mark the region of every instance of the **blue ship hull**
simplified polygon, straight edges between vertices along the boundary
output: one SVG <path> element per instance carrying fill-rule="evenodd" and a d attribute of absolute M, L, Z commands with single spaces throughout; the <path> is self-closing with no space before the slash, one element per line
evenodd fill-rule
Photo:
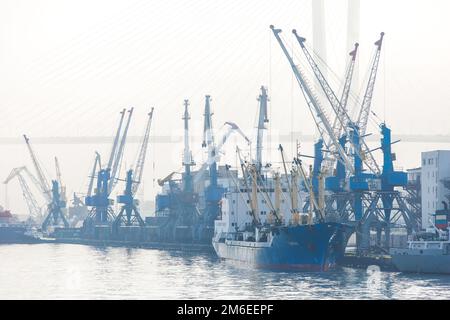
<path fill-rule="evenodd" d="M 241 262 L 259 268 L 285 270 L 314 271 L 327 271 L 334 268 L 339 259 L 343 257 L 347 240 L 346 233 L 350 227 L 342 224 L 334 223 L 322 223 L 318 224 L 286 227 L 278 227 L 272 228 L 272 233 L 273 237 L 271 241 L 263 242 L 239 241 L 214 238 L 213 243 L 214 249 L 220 258 Z"/>

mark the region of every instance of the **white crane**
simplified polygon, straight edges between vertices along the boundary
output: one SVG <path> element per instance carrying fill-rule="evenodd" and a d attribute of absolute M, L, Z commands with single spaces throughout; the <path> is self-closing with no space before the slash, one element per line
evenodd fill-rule
<path fill-rule="evenodd" d="M 51 221 L 53 225 L 58 225 L 61 221 L 66 228 L 70 226 L 62 210 L 65 206 L 65 202 L 60 197 L 60 188 L 59 184 L 57 180 L 52 180 L 52 186 L 51 188 L 44 174 L 42 169 L 32 148 L 28 137 L 24 134 L 24 138 L 27 146 L 34 166 L 37 174 L 36 182 L 42 193 L 47 200 L 47 212 L 46 216 L 42 225 L 42 229 L 46 230 Z"/>
<path fill-rule="evenodd" d="M 148 119 L 144 134 L 139 153 L 133 172 L 133 177 L 132 194 L 134 195 L 136 194 L 142 180 L 146 156 L 149 142 L 151 125 L 152 123 L 154 107 L 148 114 Z"/>
<path fill-rule="evenodd" d="M 4 182 L 6 186 L 12 179 L 17 178 L 19 182 L 25 202 L 26 202 L 31 220 L 38 222 L 41 218 L 41 208 L 35 198 L 25 178 L 22 173 L 24 172 L 30 176 L 31 174 L 24 165 L 23 167 L 14 168 L 8 176 Z"/>
<path fill-rule="evenodd" d="M 128 118 L 118 146 L 118 148 L 116 144 L 118 141 L 118 135 L 114 141 L 113 152 L 117 147 L 117 151 L 115 154 L 111 153 L 109 165 L 111 162 L 111 158 L 113 158 L 112 165 L 108 167 L 111 171 L 109 187 L 108 192 L 110 194 L 116 185 L 118 181 L 117 176 L 118 178 L 120 168 L 122 161 L 128 132 L 134 108 L 131 108 L 128 112 Z M 120 133 L 120 129 L 122 125 L 123 114 L 121 120 L 119 127 L 118 133 Z"/>
<path fill-rule="evenodd" d="M 360 137 L 364 136 L 366 133 L 368 121 L 370 113 L 373 96 L 377 75 L 383 40 L 385 34 L 383 31 L 380 35 L 380 39 L 374 43 L 376 47 L 370 74 L 367 86 L 358 117 L 356 124 L 359 129 Z"/>
<path fill-rule="evenodd" d="M 305 45 L 306 39 L 299 36 L 295 30 L 292 30 L 297 40 L 321 87 L 326 96 L 339 123 L 334 129 L 333 136 L 328 138 L 339 139 L 341 128 L 349 126 L 352 122 L 348 114 L 326 79 Z M 380 174 L 380 169 L 362 136 L 360 142 L 360 146 L 352 146 L 357 150 L 362 150 L 358 155 L 372 173 L 376 174 Z M 333 168 L 333 160 L 327 164 L 326 171 L 330 172 Z M 335 152 L 335 148 L 331 148 L 330 151 L 332 157 Z M 336 146 L 332 144 L 328 146 L 331 147 Z M 352 144 L 352 140 L 348 142 Z"/>
<path fill-rule="evenodd" d="M 301 89 L 320 134 L 326 142 L 329 140 L 331 145 L 327 145 L 328 149 L 335 151 L 348 169 L 352 174 L 354 171 L 351 160 L 342 147 L 339 142 L 339 140 L 336 136 L 332 126 L 323 109 L 317 97 L 313 92 L 311 86 L 302 72 L 293 60 L 282 40 L 280 34 L 283 30 L 277 29 L 272 25 L 270 27 L 281 48 L 289 62 L 298 83 Z"/>
<path fill-rule="evenodd" d="M 248 144 L 252 143 L 250 140 L 235 123 L 231 122 L 225 122 L 227 129 L 219 142 L 215 147 L 215 153 L 209 153 L 209 157 L 207 161 L 203 163 L 199 170 L 195 173 L 194 178 L 194 185 L 197 185 L 201 180 L 204 174 L 210 163 L 216 162 L 216 163 L 220 161 L 220 157 L 221 151 L 224 145 L 232 133 L 236 132 L 243 137 Z"/>

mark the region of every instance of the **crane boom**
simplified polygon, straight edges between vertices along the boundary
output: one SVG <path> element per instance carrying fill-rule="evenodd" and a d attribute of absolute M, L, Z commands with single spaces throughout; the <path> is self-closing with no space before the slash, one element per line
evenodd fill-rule
<path fill-rule="evenodd" d="M 56 172 L 57 180 L 61 187 L 62 185 L 62 179 L 61 172 L 58 159 L 57 157 L 53 158 L 55 159 L 55 168 Z"/>
<path fill-rule="evenodd" d="M 101 171 L 101 159 L 100 155 L 96 150 L 95 152 L 96 156 L 94 161 L 94 165 L 91 173 L 88 188 L 87 195 L 89 198 L 92 194 L 93 187 L 96 174 L 97 170 L 97 165 Z"/>
<path fill-rule="evenodd" d="M 281 38 L 280 34 L 283 30 L 277 29 L 272 25 L 270 27 L 280 46 L 285 55 L 288 60 L 307 103 L 309 109 L 312 114 L 319 132 L 323 138 L 329 137 L 331 143 L 332 149 L 336 151 L 339 155 L 341 160 L 343 161 L 350 172 L 353 173 L 353 166 L 347 154 L 340 144 L 326 115 L 316 96 L 314 95 L 311 87 L 307 81 L 306 78 L 301 71 L 295 64 Z"/>
<path fill-rule="evenodd" d="M 372 66 L 366 90 L 364 97 L 358 117 L 357 123 L 358 129 L 359 127 L 360 136 L 364 136 L 366 132 L 367 128 L 368 120 L 375 86 L 381 51 L 383 40 L 385 33 L 381 32 L 379 40 L 375 42 L 376 49 Z"/>
<path fill-rule="evenodd" d="M 51 197 L 51 188 L 49 183 L 44 174 L 42 169 L 32 148 L 30 142 L 29 138 L 25 135 L 23 135 L 24 138 L 29 152 L 35 169 L 37 174 L 37 185 L 44 196 L 47 200 L 52 198 Z"/>
<path fill-rule="evenodd" d="M 333 136 L 328 137 L 334 140 L 340 139 L 340 134 L 341 128 L 346 126 L 352 123 L 351 119 L 346 111 L 342 106 L 336 95 L 321 71 L 319 67 L 309 52 L 305 45 L 306 39 L 299 36 L 295 30 L 292 31 L 301 47 L 304 54 L 314 73 L 334 112 L 339 123 L 333 130 Z M 361 142 L 360 146 L 352 146 L 357 150 L 361 149 L 361 155 L 359 152 L 358 155 L 366 165 L 370 171 L 376 174 L 380 174 L 380 169 L 363 138 L 360 142 Z M 332 170 L 334 161 L 332 159 L 327 165 L 326 170 L 328 171 Z M 335 147 L 340 146 L 339 142 L 336 146 L 334 143 L 328 145 L 334 147 L 330 151 L 332 155 L 335 153 Z M 348 171 L 351 167 L 347 167 Z"/>
<path fill-rule="evenodd" d="M 352 82 L 355 64 L 359 45 L 360 44 L 356 43 L 353 50 L 349 54 L 351 58 L 350 59 L 346 73 L 344 86 L 342 94 L 340 101 L 340 106 L 343 111 L 340 110 L 339 113 L 340 114 L 347 111 L 348 100 Z M 334 130 L 338 134 L 338 138 L 342 136 L 344 128 L 338 120 L 338 116 L 336 116 L 333 126 Z"/>
<path fill-rule="evenodd" d="M 120 113 L 121 115 L 118 128 L 115 136 L 113 144 L 108 163 L 107 168 L 111 169 L 113 165 L 113 163 L 117 153 L 117 149 L 120 137 L 121 129 L 123 124 L 124 118 L 126 111 L 125 107 Z"/>
<path fill-rule="evenodd" d="M 153 107 L 148 115 L 148 120 L 142 142 L 138 158 L 135 167 L 133 171 L 133 181 L 131 193 L 134 195 L 136 194 L 139 187 L 142 179 L 145 162 L 146 155 L 148 147 L 149 140 L 154 108 Z"/>
<path fill-rule="evenodd" d="M 250 145 L 250 140 L 235 123 L 231 122 L 227 122 L 224 124 L 229 126 L 227 130 L 219 142 L 215 147 L 214 157 L 210 159 L 210 153 L 209 156 L 208 162 L 207 160 L 194 175 L 194 185 L 197 185 L 199 183 L 209 164 L 213 162 L 213 161 L 218 162 L 220 159 L 220 153 L 224 145 L 228 139 L 231 134 L 235 131 L 239 133 L 246 141 Z"/>
<path fill-rule="evenodd" d="M 117 178 L 118 172 L 120 168 L 123 156 L 124 149 L 127 137 L 129 127 L 131 120 L 131 119 L 133 112 L 133 108 L 132 108 L 127 112 L 129 113 L 128 117 L 121 139 L 120 144 L 118 148 L 116 156 L 114 158 L 113 165 L 111 169 L 110 181 L 108 190 L 108 194 L 110 194 L 114 188 L 117 183 Z"/>
<path fill-rule="evenodd" d="M 28 208 L 30 217 L 33 218 L 40 218 L 41 213 L 41 209 L 32 192 L 22 173 L 26 171 L 26 167 L 20 167 L 18 168 L 14 168 L 4 182 L 4 184 L 8 184 L 13 178 L 17 177 L 22 191 L 22 193 Z"/>

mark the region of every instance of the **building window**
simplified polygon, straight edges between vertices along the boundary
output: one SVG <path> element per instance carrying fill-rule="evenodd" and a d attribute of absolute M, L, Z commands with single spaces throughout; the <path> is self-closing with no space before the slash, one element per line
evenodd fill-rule
<path fill-rule="evenodd" d="M 424 158 L 422 161 L 422 165 L 425 166 L 426 165 L 426 161 Z"/>

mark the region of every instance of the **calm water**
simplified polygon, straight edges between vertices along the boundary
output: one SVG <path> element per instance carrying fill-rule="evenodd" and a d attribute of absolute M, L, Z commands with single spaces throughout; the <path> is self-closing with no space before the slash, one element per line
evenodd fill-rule
<path fill-rule="evenodd" d="M 263 271 L 219 261 L 214 255 L 204 255 L 143 249 L 115 248 L 99 248 L 79 245 L 59 244 L 40 244 L 36 245 L 0 245 L 0 299 L 259 299 L 440 299 L 450 299 L 450 276 L 422 275 L 412 275 L 378 272 L 371 269 L 365 270 L 343 269 L 329 273 L 294 273 Z"/>

